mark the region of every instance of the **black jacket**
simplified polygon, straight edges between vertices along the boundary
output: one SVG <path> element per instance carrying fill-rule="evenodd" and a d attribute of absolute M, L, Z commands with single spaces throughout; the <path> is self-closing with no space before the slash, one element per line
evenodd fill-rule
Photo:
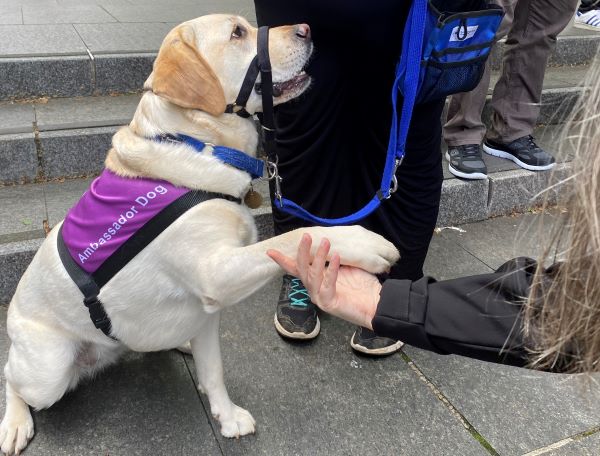
<path fill-rule="evenodd" d="M 534 260 L 527 258 L 516 258 L 502 265 L 495 273 L 473 276 L 438 282 L 428 276 L 416 281 L 404 280 L 388 280 L 384 282 L 376 314 L 372 321 L 373 329 L 378 335 L 400 340 L 417 347 L 443 354 L 457 354 L 488 361 L 523 366 L 527 363 L 527 343 L 523 340 L 522 325 L 522 309 L 528 294 L 537 265 Z M 550 276 L 554 266 L 545 271 Z"/>

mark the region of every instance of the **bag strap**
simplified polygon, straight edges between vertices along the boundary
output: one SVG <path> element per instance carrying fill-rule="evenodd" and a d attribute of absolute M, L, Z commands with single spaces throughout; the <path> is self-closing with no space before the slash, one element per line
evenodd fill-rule
<path fill-rule="evenodd" d="M 420 72 L 427 14 L 427 0 L 413 0 L 405 28 L 401 58 L 396 71 L 396 77 L 392 89 L 392 101 L 393 111 L 391 127 L 385 165 L 381 182 L 380 188 L 370 201 L 362 208 L 348 216 L 337 218 L 324 218 L 314 215 L 287 198 L 275 199 L 275 206 L 282 211 L 289 214 L 313 223 L 321 225 L 342 225 L 354 223 L 366 217 L 376 210 L 381 204 L 382 200 L 389 199 L 391 195 L 397 188 L 395 173 L 404 158 L 409 127 L 420 83 Z M 397 99 L 400 88 L 404 97 L 399 121 L 397 113 Z M 400 68 L 406 68 L 406 74 L 400 74 Z"/>

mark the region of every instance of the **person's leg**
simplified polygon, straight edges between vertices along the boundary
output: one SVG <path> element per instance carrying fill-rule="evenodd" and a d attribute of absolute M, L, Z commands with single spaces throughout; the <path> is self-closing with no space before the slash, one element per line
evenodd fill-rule
<path fill-rule="evenodd" d="M 381 0 L 375 9 L 372 3 L 361 0 L 331 1 L 311 0 L 290 5 L 272 0 L 255 0 L 259 25 L 277 25 L 285 23 L 306 22 L 310 25 L 316 50 L 307 70 L 313 79 L 310 89 L 299 99 L 278 107 L 276 112 L 277 152 L 284 196 L 312 212 L 325 217 L 343 216 L 356 211 L 372 198 L 381 179 L 389 135 L 391 115 L 390 91 L 393 83 L 395 65 L 399 57 L 401 44 L 399 38 L 410 4 L 389 0 Z M 276 326 L 280 334 L 294 338 L 316 337 L 319 323 L 314 309 L 301 283 L 291 277 L 285 277 L 276 316 L 284 331 Z M 273 215 L 276 234 L 307 225 L 302 221 L 273 208 Z M 330 21 L 333 14 L 339 19 Z"/>
<path fill-rule="evenodd" d="M 484 178 L 487 172 L 482 156 L 480 146 L 486 133 L 486 128 L 482 120 L 482 115 L 490 83 L 491 70 L 489 60 L 486 64 L 484 75 L 476 88 L 469 92 L 455 94 L 450 97 L 447 115 L 447 120 L 443 128 L 443 136 L 448 148 L 447 158 L 450 164 L 449 169 L 451 173 L 464 178 Z M 505 15 L 496 35 L 497 40 L 504 38 L 512 25 L 514 10 L 517 0 L 500 0 L 496 2 L 504 9 Z"/>
<path fill-rule="evenodd" d="M 492 100 L 493 123 L 486 136 L 490 140 L 506 144 L 524 136 L 531 135 L 540 112 L 540 103 L 546 64 L 549 56 L 555 45 L 557 36 L 568 24 L 578 4 L 578 0 L 519 0 L 515 10 L 515 19 L 506 41 L 506 50 L 504 56 L 502 74 L 495 87 Z"/>

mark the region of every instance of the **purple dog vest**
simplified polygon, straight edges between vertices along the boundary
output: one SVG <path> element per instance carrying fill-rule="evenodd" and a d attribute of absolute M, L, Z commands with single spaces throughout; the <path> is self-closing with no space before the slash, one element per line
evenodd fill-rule
<path fill-rule="evenodd" d="M 160 180 L 121 177 L 105 169 L 99 177 L 95 179 L 76 205 L 68 213 L 62 225 L 62 236 L 70 255 L 78 266 L 89 274 L 93 274 L 112 254 L 142 227 L 165 208 L 190 190 L 186 188 L 177 187 L 170 183 Z"/>

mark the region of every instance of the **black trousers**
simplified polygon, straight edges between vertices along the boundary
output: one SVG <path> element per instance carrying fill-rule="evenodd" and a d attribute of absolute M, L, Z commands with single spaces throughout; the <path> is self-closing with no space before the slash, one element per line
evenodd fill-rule
<path fill-rule="evenodd" d="M 400 55 L 403 30 L 410 3 L 393 0 L 366 1 L 362 0 L 255 0 L 258 24 L 273 26 L 306 22 L 311 28 L 315 51 L 307 69 L 313 80 L 312 86 L 299 98 L 278 107 L 276 111 L 277 147 L 284 196 L 316 214 L 325 217 L 340 217 L 356 211 L 372 198 L 380 185 L 388 143 L 391 120 L 391 92 L 395 66 Z M 442 177 L 440 144 L 441 132 L 440 118 L 444 100 L 416 106 L 412 119 L 405 159 L 397 174 L 399 183 L 399 190 L 373 214 L 359 224 L 384 236 L 400 249 L 401 259 L 391 272 L 392 278 L 416 280 L 423 275 L 422 269 L 438 214 Z M 308 224 L 278 211 L 274 206 L 273 215 L 277 235 Z"/>

